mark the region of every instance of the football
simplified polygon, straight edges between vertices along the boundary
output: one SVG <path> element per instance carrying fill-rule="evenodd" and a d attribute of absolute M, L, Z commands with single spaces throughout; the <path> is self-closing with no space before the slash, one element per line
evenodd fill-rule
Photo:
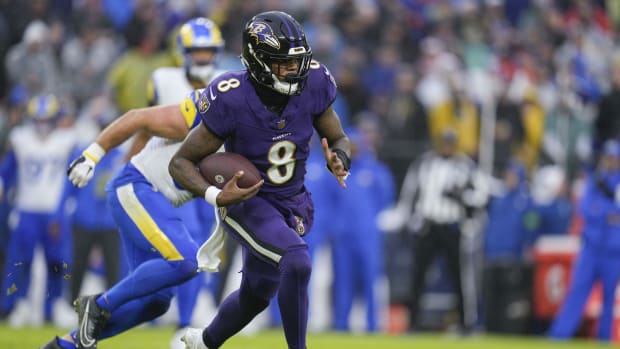
<path fill-rule="evenodd" d="M 237 183 L 240 188 L 247 188 L 253 186 L 262 179 L 257 168 L 245 157 L 237 153 L 225 152 L 219 152 L 210 155 L 201 160 L 197 166 L 199 171 L 202 175 L 210 184 L 215 186 L 220 189 L 241 169 L 244 173 Z"/>

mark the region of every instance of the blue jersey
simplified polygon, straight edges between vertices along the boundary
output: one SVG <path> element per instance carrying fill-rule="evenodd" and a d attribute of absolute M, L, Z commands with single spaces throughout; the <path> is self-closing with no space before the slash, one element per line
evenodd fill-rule
<path fill-rule="evenodd" d="M 620 251 L 620 225 L 616 219 L 610 219 L 610 215 L 616 215 L 620 214 L 620 209 L 614 199 L 605 194 L 601 187 L 606 185 L 610 190 L 615 191 L 620 182 L 620 178 L 617 173 L 600 175 L 600 179 L 591 174 L 586 180 L 583 196 L 580 200 L 578 208 L 583 216 L 584 222 L 583 238 L 587 245 L 601 251 Z"/>
<path fill-rule="evenodd" d="M 203 124 L 214 134 L 225 141 L 226 151 L 237 153 L 246 157 L 256 166 L 265 182 L 259 195 L 272 194 L 279 196 L 289 196 L 299 193 L 302 189 L 306 170 L 305 166 L 310 152 L 310 141 L 313 134 L 313 125 L 316 117 L 320 116 L 334 101 L 336 96 L 336 86 L 332 77 L 325 66 L 313 61 L 304 89 L 300 95 L 290 96 L 288 103 L 281 114 L 274 113 L 266 108 L 257 95 L 246 71 L 228 72 L 219 76 L 197 96 L 193 95 L 187 98 L 192 98 L 197 112 L 202 118 Z"/>

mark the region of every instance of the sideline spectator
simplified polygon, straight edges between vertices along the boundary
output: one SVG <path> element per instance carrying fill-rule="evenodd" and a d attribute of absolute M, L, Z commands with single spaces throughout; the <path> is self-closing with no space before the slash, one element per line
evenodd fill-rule
<path fill-rule="evenodd" d="M 49 27 L 43 21 L 33 21 L 27 27 L 23 35 L 22 41 L 18 44 L 10 48 L 6 58 L 6 66 L 9 80 L 12 85 L 20 85 L 25 86 L 30 95 L 49 93 L 59 93 L 63 92 L 63 85 L 61 81 L 58 61 L 52 49 L 50 40 L 51 34 Z"/>
<path fill-rule="evenodd" d="M 99 19 L 86 17 L 75 23 L 76 29 L 75 37 L 67 41 L 62 48 L 61 59 L 64 79 L 68 82 L 68 88 L 78 107 L 82 107 L 87 101 L 103 93 L 103 87 L 101 83 L 105 78 L 106 73 L 118 55 L 118 49 L 112 37 L 104 31 L 103 21 Z"/>
<path fill-rule="evenodd" d="M 381 140 L 378 145 L 378 154 L 381 160 L 385 162 L 391 171 L 398 189 L 403 182 L 409 164 L 430 148 L 430 133 L 426 110 L 415 94 L 416 82 L 415 72 L 411 67 L 403 65 L 399 68 L 396 78 L 395 92 L 389 96 L 387 109 L 379 123 L 381 135 Z"/>
<path fill-rule="evenodd" d="M 573 336 L 581 321 L 584 306 L 593 285 L 596 281 L 602 281 L 603 301 L 597 334 L 598 339 L 607 341 L 611 340 L 613 316 L 615 304 L 617 283 L 620 279 L 620 207 L 617 201 L 617 187 L 620 183 L 620 143 L 614 140 L 610 140 L 604 143 L 598 169 L 587 180 L 585 190 L 580 202 L 579 207 L 584 219 L 584 224 L 582 236 L 582 246 L 574 264 L 570 286 L 562 307 L 556 316 L 549 332 L 550 337 L 557 339 L 567 339 Z"/>
<path fill-rule="evenodd" d="M 526 176 L 525 166 L 513 160 L 505 170 L 502 179 L 493 193 L 488 209 L 488 220 L 484 234 L 484 242 L 483 294 L 485 319 L 485 329 L 489 332 L 514 333 L 523 334 L 527 332 L 531 301 L 530 297 L 532 284 L 531 263 L 528 259 L 529 250 L 532 245 L 532 236 L 526 220 L 531 201 Z"/>
<path fill-rule="evenodd" d="M 107 78 L 108 87 L 111 89 L 110 93 L 120 112 L 123 113 L 133 108 L 140 108 L 148 105 L 147 92 L 145 88 L 153 71 L 159 67 L 174 65 L 173 57 L 160 49 L 164 40 L 164 23 L 159 19 L 155 5 L 149 2 L 141 1 L 142 7 L 136 14 L 126 29 L 126 37 L 130 48 L 122 54 L 110 69 Z"/>
<path fill-rule="evenodd" d="M 543 235 L 560 235 L 567 234 L 571 221 L 573 210 L 568 191 L 566 176 L 562 168 L 554 165 L 550 165 L 542 167 L 535 172 L 532 181 L 531 192 L 533 201 L 532 205 L 532 209 L 529 213 L 533 231 L 533 240 Z"/>
<path fill-rule="evenodd" d="M 371 133 L 377 133 L 376 124 L 367 122 L 365 126 L 361 125 L 360 129 L 347 131 L 352 143 L 352 160 L 357 168 L 347 179 L 347 193 L 337 192 L 338 199 L 335 212 L 342 212 L 338 228 L 333 230 L 332 249 L 334 274 L 332 287 L 333 293 L 333 313 L 334 317 L 333 328 L 338 331 L 350 331 L 349 319 L 354 300 L 359 297 L 364 301 L 366 312 L 365 330 L 369 332 L 379 331 L 381 307 L 379 284 L 384 275 L 383 266 L 384 249 L 383 234 L 377 226 L 377 214 L 394 202 L 394 181 L 386 165 L 375 158 L 374 150 L 376 137 Z"/>
<path fill-rule="evenodd" d="M 599 147 L 609 139 L 620 139 L 620 56 L 616 56 L 612 70 L 611 81 L 612 85 L 610 91 L 603 96 L 598 106 L 598 114 L 594 123 L 595 131 L 595 145 Z"/>

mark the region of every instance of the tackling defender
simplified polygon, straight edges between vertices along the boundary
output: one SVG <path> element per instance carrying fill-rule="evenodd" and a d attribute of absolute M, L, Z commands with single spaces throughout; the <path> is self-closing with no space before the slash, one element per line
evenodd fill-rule
<path fill-rule="evenodd" d="M 219 28 L 210 20 L 206 18 L 196 18 L 187 22 L 179 28 L 176 40 L 182 62 L 183 67 L 164 67 L 156 69 L 152 74 L 148 89 L 149 105 L 163 105 L 180 103 L 194 90 L 203 88 L 215 77 L 222 72 L 216 70 L 219 56 L 224 44 Z M 212 208 L 205 201 L 193 200 L 177 208 L 177 214 L 184 223 L 188 231 L 196 243 L 201 244 L 206 240 L 212 227 L 216 223 Z M 178 328 L 170 342 L 171 349 L 183 349 L 183 344 L 180 339 L 185 330 L 190 324 L 194 308 L 203 282 L 203 278 L 196 277 L 178 286 L 176 293 L 176 297 L 178 308 Z M 147 139 L 148 135 L 144 135 L 141 139 Z"/>
<path fill-rule="evenodd" d="M 193 195 L 177 186 L 168 173 L 168 162 L 190 130 L 201 122 L 191 101 L 180 104 L 130 110 L 103 130 L 92 144 L 69 166 L 68 175 L 74 185 L 84 187 L 92 177 L 97 163 L 111 149 L 121 144 L 137 133 L 145 132 L 153 136 L 142 150 L 125 165 L 108 184 L 106 188 L 111 210 L 118 227 L 130 268 L 130 273 L 114 286 L 100 295 L 79 297 L 75 302 L 79 320 L 79 327 L 61 338 L 57 337 L 45 345 L 43 349 L 96 348 L 98 340 L 116 335 L 137 325 L 154 319 L 168 310 L 174 287 L 196 276 L 198 268 L 196 258 L 197 246 L 181 220 L 175 207 L 193 199 Z M 233 200 L 241 200 L 256 193 L 260 185 L 246 189 L 235 188 L 237 176 L 227 185 L 234 190 L 225 190 Z M 201 28 L 214 39 L 220 33 L 216 26 Z M 197 97 L 199 92 L 192 92 Z"/>
<path fill-rule="evenodd" d="M 332 76 L 325 66 L 314 61 L 302 27 L 294 18 L 283 12 L 274 11 L 258 14 L 247 23 L 243 32 L 242 61 L 246 67 L 246 71 L 224 73 L 214 80 L 206 89 L 191 97 L 191 104 L 202 119 L 203 127 L 194 127 L 170 163 L 169 170 L 175 180 L 196 196 L 204 196 L 207 201 L 220 207 L 220 220 L 225 230 L 240 242 L 244 249 L 243 273 L 240 288 L 225 299 L 212 323 L 205 329 L 189 329 L 183 337 L 188 349 L 215 349 L 239 331 L 268 306 L 270 299 L 277 293 L 288 348 L 301 349 L 306 348 L 306 333 L 308 313 L 308 283 L 312 269 L 307 245 L 302 236 L 312 227 L 314 209 L 310 194 L 303 185 L 313 128 L 320 134 L 328 167 L 344 188 L 349 168 L 350 145 L 332 105 L 336 97 L 336 85 Z M 223 143 L 228 151 L 244 155 L 258 168 L 264 181 L 259 194 L 245 200 L 230 200 L 226 189 L 222 191 L 208 184 L 195 168 L 197 162 L 218 149 Z"/>

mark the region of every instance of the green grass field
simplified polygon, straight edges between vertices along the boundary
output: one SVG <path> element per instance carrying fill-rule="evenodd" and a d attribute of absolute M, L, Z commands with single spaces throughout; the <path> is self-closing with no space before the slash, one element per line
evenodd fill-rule
<path fill-rule="evenodd" d="M 429 334 L 408 336 L 366 335 L 338 334 L 328 333 L 326 334 L 310 334 L 308 338 L 308 348 L 315 349 L 402 349 L 409 348 L 432 349 L 492 349 L 496 348 L 507 349 L 574 349 L 611 348 L 611 345 L 581 340 L 576 340 L 565 342 L 554 342 L 541 338 L 519 337 L 506 337 L 479 335 L 466 338 L 451 337 L 443 334 Z M 98 349 L 169 349 L 168 343 L 173 332 L 173 328 L 150 328 L 142 327 L 101 342 Z M 51 327 L 23 329 L 16 330 L 0 324 L 0 349 L 37 349 L 61 331 Z M 237 336 L 228 341 L 222 349 L 285 349 L 286 345 L 281 331 L 267 331 L 255 336 Z"/>

